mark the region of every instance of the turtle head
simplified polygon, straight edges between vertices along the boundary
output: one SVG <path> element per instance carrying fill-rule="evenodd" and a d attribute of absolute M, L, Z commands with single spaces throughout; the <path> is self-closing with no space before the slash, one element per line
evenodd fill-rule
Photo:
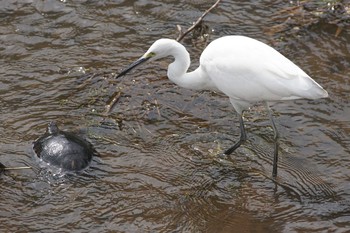
<path fill-rule="evenodd" d="M 51 135 L 53 134 L 57 134 L 59 131 L 59 130 L 55 122 L 51 121 L 48 125 L 47 129 L 47 133 Z"/>

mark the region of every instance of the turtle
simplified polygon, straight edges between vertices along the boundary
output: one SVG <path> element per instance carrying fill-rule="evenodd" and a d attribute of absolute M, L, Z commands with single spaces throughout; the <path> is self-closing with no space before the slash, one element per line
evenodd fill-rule
<path fill-rule="evenodd" d="M 46 133 L 33 142 L 33 149 L 35 153 L 38 158 L 46 163 L 50 166 L 53 166 L 69 172 L 77 172 L 82 170 L 88 167 L 91 161 L 93 156 L 97 154 L 91 143 L 71 132 L 62 131 L 58 127 L 53 121 L 48 124 L 47 128 Z"/>

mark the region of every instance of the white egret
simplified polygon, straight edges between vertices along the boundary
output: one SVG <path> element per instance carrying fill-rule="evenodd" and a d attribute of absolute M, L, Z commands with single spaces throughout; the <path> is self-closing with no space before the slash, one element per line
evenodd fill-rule
<path fill-rule="evenodd" d="M 123 76 L 133 68 L 146 61 L 151 61 L 170 56 L 174 57 L 174 61 L 168 67 L 167 75 L 170 80 L 182 87 L 197 90 L 210 90 L 219 91 L 228 96 L 231 103 L 239 115 L 240 129 L 240 139 L 231 147 L 223 153 L 229 155 L 247 139 L 243 119 L 243 112 L 256 102 L 265 102 L 274 133 L 275 146 L 274 151 L 273 170 L 272 175 L 277 176 L 278 146 L 278 134 L 268 103 L 275 101 L 300 99 L 301 98 L 313 99 L 324 98 L 328 96 L 327 92 L 301 69 L 287 58 L 271 47 L 257 40 L 243 36 L 232 35 L 219 38 L 210 43 L 203 52 L 200 58 L 200 64 L 198 68 L 191 72 L 187 73 L 190 63 L 190 57 L 185 47 L 176 41 L 171 39 L 160 39 L 154 42 L 145 54 L 139 59 L 121 72 L 117 77 Z"/>

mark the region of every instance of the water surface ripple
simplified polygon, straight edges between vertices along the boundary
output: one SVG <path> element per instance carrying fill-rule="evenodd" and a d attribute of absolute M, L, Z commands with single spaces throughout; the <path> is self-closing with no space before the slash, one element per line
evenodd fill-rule
<path fill-rule="evenodd" d="M 239 137 L 238 118 L 226 97 L 219 93 L 190 91 L 176 86 L 165 77 L 168 60 L 146 65 L 120 80 L 113 80 L 114 74 L 142 55 L 153 41 L 162 37 L 177 38 L 176 24 L 188 28 L 214 1 L 125 1 L 99 1 L 95 0 L 71 1 L 11 1 L 1 0 L 0 5 L 0 162 L 8 166 L 32 165 L 35 169 L 4 173 L 1 177 L 0 223 L 4 232 L 154 232 L 347 232 L 350 227 L 350 121 L 349 81 L 350 53 L 350 37 L 345 29 L 337 36 L 335 24 L 320 23 L 307 27 L 299 26 L 276 30 L 285 26 L 281 13 L 296 6 L 294 1 L 245 1 L 227 0 L 205 18 L 210 40 L 229 34 L 238 34 L 253 37 L 271 45 L 300 66 L 329 92 L 330 98 L 315 101 L 301 100 L 272 104 L 277 126 L 281 134 L 280 144 L 281 150 L 279 174 L 276 180 L 271 179 L 273 140 L 273 133 L 263 107 L 256 105 L 246 113 L 248 141 L 228 159 L 222 159 L 216 155 Z M 37 167 L 31 148 L 31 143 L 44 132 L 48 121 L 57 121 L 60 128 L 82 134 L 95 146 L 101 157 L 92 160 L 91 167 L 81 174 L 66 176 L 53 175 Z M 191 69 L 197 67 L 199 56 L 207 43 L 190 35 L 183 41 L 193 60 Z M 104 115 L 105 107 L 116 91 L 120 93 L 118 102 L 108 115 Z"/>

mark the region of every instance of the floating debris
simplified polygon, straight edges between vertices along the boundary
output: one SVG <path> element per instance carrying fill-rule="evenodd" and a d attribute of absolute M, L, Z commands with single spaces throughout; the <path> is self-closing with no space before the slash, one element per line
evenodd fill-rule
<path fill-rule="evenodd" d="M 298 2 L 294 5 L 283 9 L 279 11 L 273 15 L 273 20 L 279 23 L 278 24 L 268 29 L 268 33 L 273 34 L 289 31 L 298 31 L 303 28 L 308 28 L 313 26 L 326 25 L 330 25 L 335 27 L 334 31 L 336 38 L 340 35 L 342 31 L 349 28 L 350 24 L 350 1 L 328 1 L 306 0 L 307 1 Z"/>

